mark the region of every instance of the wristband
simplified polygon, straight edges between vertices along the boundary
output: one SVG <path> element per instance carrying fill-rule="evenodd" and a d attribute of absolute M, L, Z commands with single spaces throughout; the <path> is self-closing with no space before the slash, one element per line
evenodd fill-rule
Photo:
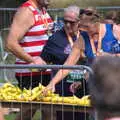
<path fill-rule="evenodd" d="M 99 50 L 97 51 L 101 53 L 104 51 L 101 49 Z"/>

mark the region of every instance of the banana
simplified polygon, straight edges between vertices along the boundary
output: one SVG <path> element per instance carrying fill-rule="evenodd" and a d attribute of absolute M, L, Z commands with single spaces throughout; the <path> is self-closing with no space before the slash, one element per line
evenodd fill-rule
<path fill-rule="evenodd" d="M 42 90 L 46 87 L 44 86 L 43 86 L 40 82 L 39 85 L 39 89 Z"/>
<path fill-rule="evenodd" d="M 5 83 L 3 86 L 3 88 L 13 87 L 15 86 L 10 83 Z"/>
<path fill-rule="evenodd" d="M 41 84 L 39 84 L 39 86 L 32 89 L 26 90 L 28 89 L 24 89 L 23 91 L 17 86 L 15 86 L 10 83 L 5 83 L 0 89 L 0 100 L 11 101 L 15 100 L 20 101 L 35 101 L 48 102 L 52 104 L 52 103 L 63 104 L 71 104 L 83 106 L 89 106 L 91 105 L 90 100 L 90 95 L 85 96 L 84 95 L 81 99 L 75 96 L 66 97 L 62 97 L 58 95 L 60 94 L 55 94 L 51 91 L 48 91 L 45 97 L 42 93 L 42 90 L 46 87 Z"/>
<path fill-rule="evenodd" d="M 36 87 L 32 89 L 32 94 L 35 94 L 40 91 L 40 88 L 38 87 Z"/>

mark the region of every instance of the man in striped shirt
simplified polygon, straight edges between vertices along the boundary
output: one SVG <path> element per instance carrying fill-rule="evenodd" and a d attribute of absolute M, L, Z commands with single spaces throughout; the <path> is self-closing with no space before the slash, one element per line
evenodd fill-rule
<path fill-rule="evenodd" d="M 52 29 L 53 23 L 53 22 L 49 15 L 46 11 L 46 8 L 49 3 L 48 0 L 29 0 L 22 4 L 22 5 L 18 10 L 15 15 L 11 26 L 10 31 L 7 38 L 6 45 L 7 49 L 11 52 L 16 56 L 16 64 L 20 64 L 24 65 L 29 64 L 46 64 L 40 57 L 39 55 L 41 54 L 42 50 L 48 39 L 50 33 Z M 41 81 L 43 85 L 47 85 L 50 79 L 50 72 L 46 71 L 45 72 L 35 71 L 34 72 L 29 69 L 17 69 L 16 72 L 16 77 L 18 81 L 18 86 L 22 89 L 27 88 L 25 89 L 33 88 L 37 86 L 38 86 Z M 24 120 L 28 119 L 30 120 L 30 118 L 25 118 L 24 119 Z M 24 118 L 25 116 L 27 117 L 25 114 Z"/>

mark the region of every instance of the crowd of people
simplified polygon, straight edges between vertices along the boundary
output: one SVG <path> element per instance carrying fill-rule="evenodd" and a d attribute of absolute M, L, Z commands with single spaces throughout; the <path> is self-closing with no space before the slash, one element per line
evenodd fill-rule
<path fill-rule="evenodd" d="M 113 60 L 115 56 L 119 58 L 120 54 L 120 25 L 116 23 L 117 15 L 117 11 L 110 11 L 102 21 L 100 19 L 100 14 L 98 14 L 97 10 L 91 7 L 85 9 L 81 9 L 75 5 L 68 6 L 64 11 L 63 16 L 63 21 L 64 25 L 60 30 L 54 31 L 53 21 L 47 12 L 47 7 L 49 4 L 49 0 L 28 0 L 20 6 L 15 15 L 12 22 L 8 36 L 6 42 L 6 48 L 16 56 L 16 64 L 27 64 L 44 65 L 48 64 L 67 65 L 75 65 L 79 60 L 79 63 L 91 67 L 93 63 L 93 61 L 102 56 L 109 56 L 109 59 Z M 79 86 L 82 93 L 83 85 L 83 80 L 85 81 L 86 85 L 85 84 L 87 90 L 87 84 L 89 83 L 87 78 L 85 78 L 76 83 L 76 85 L 74 81 L 72 84 L 67 81 L 66 76 L 72 71 L 67 69 L 55 70 L 50 70 L 38 71 L 40 70 L 35 71 L 30 69 L 17 69 L 15 75 L 18 82 L 18 86 L 22 89 L 26 88 L 27 89 L 33 88 L 37 86 L 41 83 L 46 86 L 43 92 L 44 96 L 49 89 L 63 96 L 71 96 L 76 93 L 74 92 Z M 30 120 L 32 114 L 32 117 L 37 109 L 29 110 L 31 109 L 21 109 L 22 113 L 17 116 L 16 120 L 20 120 L 22 119 L 26 120 Z M 42 111 L 42 120 L 50 120 L 50 111 Z M 81 115 L 77 113 L 75 120 L 80 119 Z M 72 120 L 73 116 L 72 118 L 68 112 L 68 114 L 66 119 Z M 57 120 L 61 120 L 60 116 L 59 114 Z M 88 89 L 85 94 L 88 94 Z"/>

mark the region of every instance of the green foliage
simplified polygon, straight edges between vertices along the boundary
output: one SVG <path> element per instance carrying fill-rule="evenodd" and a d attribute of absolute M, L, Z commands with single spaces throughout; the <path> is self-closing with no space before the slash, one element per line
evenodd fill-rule
<path fill-rule="evenodd" d="M 118 0 L 59 0 L 61 1 L 57 0 L 51 0 L 51 6 L 49 7 L 54 8 L 61 8 L 66 7 L 71 4 L 75 4 L 81 7 L 92 6 L 119 6 L 120 5 L 120 1 Z M 3 7 L 17 7 L 18 6 L 25 1 L 28 1 L 26 0 L 0 0 L 0 6 Z"/>
<path fill-rule="evenodd" d="M 81 8 L 91 6 L 95 6 L 93 7 L 100 6 L 119 6 L 120 5 L 120 1 L 118 0 L 59 0 L 61 1 L 57 0 L 51 0 L 51 6 L 49 7 L 54 8 L 61 8 L 69 6 L 67 5 L 75 4 L 81 7 Z"/>

